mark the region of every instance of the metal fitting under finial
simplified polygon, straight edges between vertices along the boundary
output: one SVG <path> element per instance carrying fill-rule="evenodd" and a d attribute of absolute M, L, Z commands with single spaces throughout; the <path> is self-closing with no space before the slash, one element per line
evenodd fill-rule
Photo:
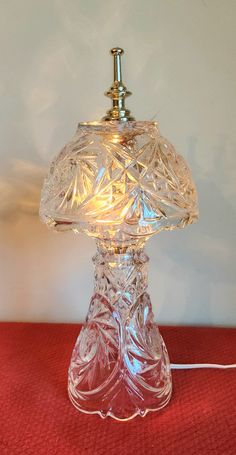
<path fill-rule="evenodd" d="M 129 110 L 125 108 L 125 98 L 133 94 L 127 90 L 122 81 L 121 64 L 121 56 L 124 52 L 123 49 L 117 47 L 110 50 L 114 58 L 114 80 L 113 84 L 109 90 L 104 94 L 112 99 L 112 109 L 108 110 L 106 116 L 102 119 L 107 121 L 112 120 L 125 121 L 129 121 L 136 120 L 131 115 Z"/>

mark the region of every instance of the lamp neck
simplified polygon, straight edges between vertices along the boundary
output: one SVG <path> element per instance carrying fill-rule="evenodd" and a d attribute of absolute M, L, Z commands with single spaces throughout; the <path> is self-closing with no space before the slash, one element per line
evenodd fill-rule
<path fill-rule="evenodd" d="M 147 266 L 149 259 L 143 249 L 124 252 L 118 252 L 118 253 L 98 248 L 97 254 L 94 256 L 93 261 L 95 265 L 95 275 L 94 292 L 108 301 L 111 306 L 120 312 L 125 315 L 129 312 L 131 307 L 138 301 L 139 297 L 145 293 L 148 285 L 148 279 Z"/>

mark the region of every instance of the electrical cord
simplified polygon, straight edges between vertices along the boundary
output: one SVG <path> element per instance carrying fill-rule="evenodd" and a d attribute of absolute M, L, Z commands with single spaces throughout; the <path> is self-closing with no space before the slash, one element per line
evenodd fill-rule
<path fill-rule="evenodd" d="M 225 364 L 227 365 L 219 364 L 204 363 L 196 364 L 177 364 L 171 363 L 170 365 L 172 370 L 177 369 L 175 370 L 186 369 L 197 369 L 204 368 L 223 369 L 231 369 L 236 368 L 236 364 Z"/>

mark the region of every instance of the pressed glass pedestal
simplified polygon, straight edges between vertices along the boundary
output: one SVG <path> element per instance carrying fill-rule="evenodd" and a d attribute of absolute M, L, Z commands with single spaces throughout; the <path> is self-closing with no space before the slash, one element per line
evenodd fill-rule
<path fill-rule="evenodd" d="M 109 251 L 98 247 L 97 255 L 93 258 L 95 266 L 95 283 L 94 290 L 85 324 L 80 333 L 73 352 L 69 370 L 69 396 L 76 408 L 87 413 L 96 413 L 103 417 L 110 416 L 119 420 L 128 420 L 138 415 L 145 416 L 148 411 L 156 411 L 165 406 L 170 399 L 172 386 L 169 359 L 165 345 L 157 327 L 154 323 L 151 303 L 147 288 L 147 266 L 148 258 L 143 249 L 124 252 Z"/>
<path fill-rule="evenodd" d="M 145 242 L 153 235 L 163 230 L 171 230 L 194 222 L 198 215 L 196 190 L 187 164 L 168 141 L 161 136 L 156 123 L 129 121 L 123 122 L 104 121 L 79 124 L 76 134 L 53 161 L 43 187 L 40 210 L 41 219 L 51 228 L 57 231 L 83 232 L 97 240 L 97 253 L 94 259 L 95 269 L 95 287 L 85 324 L 79 336 L 74 349 L 69 370 L 69 396 L 76 408 L 84 412 L 98 414 L 102 417 L 110 416 L 119 420 L 127 420 L 137 415 L 145 416 L 148 411 L 158 410 L 166 405 L 171 395 L 171 377 L 169 360 L 165 346 L 157 327 L 153 322 L 152 308 L 147 289 L 147 257 L 143 249 Z"/>

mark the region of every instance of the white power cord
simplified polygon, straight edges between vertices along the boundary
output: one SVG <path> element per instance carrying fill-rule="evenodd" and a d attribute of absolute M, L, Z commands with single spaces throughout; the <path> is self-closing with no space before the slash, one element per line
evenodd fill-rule
<path fill-rule="evenodd" d="M 196 364 L 177 364 L 171 363 L 171 369 L 191 369 L 208 368 L 225 369 L 229 369 L 236 368 L 236 364 L 230 364 L 226 365 L 220 364 L 212 364 L 208 363 Z"/>

